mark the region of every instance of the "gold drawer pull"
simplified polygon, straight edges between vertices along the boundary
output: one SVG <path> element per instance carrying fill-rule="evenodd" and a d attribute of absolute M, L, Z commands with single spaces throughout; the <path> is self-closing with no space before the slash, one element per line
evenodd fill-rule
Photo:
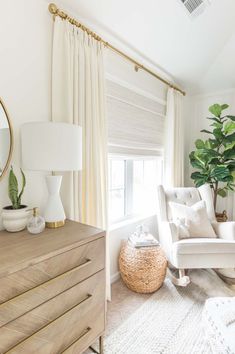
<path fill-rule="evenodd" d="M 10 353 L 11 353 L 12 349 L 14 349 L 18 347 L 21 344 L 25 342 L 29 339 L 36 334 L 37 334 L 43 330 L 47 327 L 54 323 L 56 321 L 61 318 L 74 309 L 79 307 L 82 304 L 86 302 L 92 298 L 92 296 L 91 294 L 87 294 L 86 297 L 85 297 L 77 304 L 68 309 L 64 312 L 58 316 L 52 321 L 43 326 L 38 330 L 34 332 L 28 337 L 19 342 L 8 350 L 5 354 Z"/>
<path fill-rule="evenodd" d="M 87 335 L 91 330 L 90 326 L 89 328 L 88 326 L 80 335 L 78 339 L 77 339 L 72 343 L 62 352 L 60 353 L 62 354 L 66 354 L 66 352 L 78 343 L 79 343 L 79 341 Z"/>
<path fill-rule="evenodd" d="M 23 296 L 27 293 L 40 287 L 50 283 L 58 280 L 69 274 L 82 268 L 87 266 L 92 263 L 92 260 L 90 259 L 86 259 L 85 262 L 84 262 L 77 266 L 72 268 L 64 273 L 61 274 L 38 285 L 29 289 L 24 292 L 17 295 L 4 302 L 0 304 L 0 307 L 5 304 L 21 296 Z M 30 309 L 33 310 L 34 308 Z M 49 301 L 49 300 L 50 299 L 46 300 Z"/>

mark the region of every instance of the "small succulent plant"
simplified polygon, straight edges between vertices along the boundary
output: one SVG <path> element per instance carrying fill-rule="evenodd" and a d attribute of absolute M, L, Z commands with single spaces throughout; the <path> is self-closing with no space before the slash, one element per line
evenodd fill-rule
<path fill-rule="evenodd" d="M 22 208 L 21 201 L 21 200 L 24 190 L 26 183 L 26 179 L 24 173 L 21 168 L 22 182 L 22 187 L 20 193 L 19 192 L 18 187 L 18 183 L 17 178 L 13 170 L 13 167 L 11 166 L 8 183 L 8 195 L 11 201 L 12 205 L 12 209 L 18 209 Z"/>

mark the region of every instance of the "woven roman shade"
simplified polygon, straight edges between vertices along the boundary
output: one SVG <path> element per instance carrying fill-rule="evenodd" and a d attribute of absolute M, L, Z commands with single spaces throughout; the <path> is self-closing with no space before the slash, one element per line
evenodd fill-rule
<path fill-rule="evenodd" d="M 163 153 L 164 127 L 166 103 L 162 98 L 155 97 L 153 94 L 132 87 L 118 82 L 107 79 L 106 83 L 107 97 L 108 129 L 108 137 L 109 153 L 127 156 L 161 156 Z"/>

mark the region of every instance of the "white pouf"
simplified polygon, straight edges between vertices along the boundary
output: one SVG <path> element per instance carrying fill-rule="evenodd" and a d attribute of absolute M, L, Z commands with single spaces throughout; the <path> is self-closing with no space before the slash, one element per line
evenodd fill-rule
<path fill-rule="evenodd" d="M 205 304 L 202 317 L 203 321 L 203 325 L 205 332 L 206 338 L 211 348 L 213 354 L 224 354 L 226 353 L 231 354 L 235 354 L 235 297 L 219 297 L 208 299 Z"/>

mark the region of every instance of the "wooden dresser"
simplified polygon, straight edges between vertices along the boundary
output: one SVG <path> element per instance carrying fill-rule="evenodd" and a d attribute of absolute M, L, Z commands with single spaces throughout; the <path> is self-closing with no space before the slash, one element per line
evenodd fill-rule
<path fill-rule="evenodd" d="M 68 220 L 65 226 L 57 229 L 47 229 L 39 235 L 32 235 L 25 231 L 13 234 L 4 231 L 0 231 L 0 353 L 29 354 L 33 353 L 38 354 L 78 354 L 84 352 L 99 336 L 100 340 L 100 352 L 103 353 L 102 337 L 105 327 L 105 233 L 98 229 Z"/>

